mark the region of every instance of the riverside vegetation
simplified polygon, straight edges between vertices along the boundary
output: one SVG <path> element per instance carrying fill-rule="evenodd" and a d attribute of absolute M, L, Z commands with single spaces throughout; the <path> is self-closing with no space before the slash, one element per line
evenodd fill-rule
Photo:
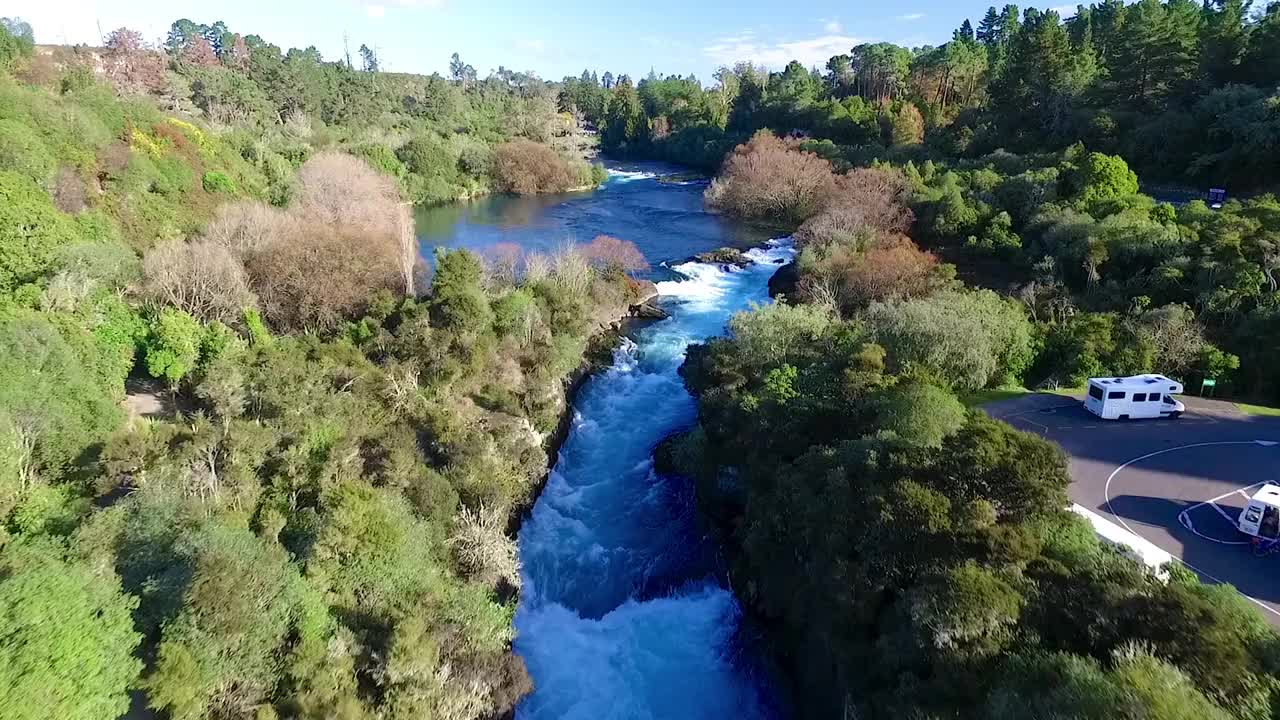
<path fill-rule="evenodd" d="M 1142 195 L 1128 161 L 1188 179 L 1220 172 L 1244 186 L 1269 183 L 1280 154 L 1248 144 L 1279 129 L 1273 73 L 1243 86 L 1268 64 L 1245 66 L 1240 59 L 1273 52 L 1280 5 L 1246 23 L 1239 3 L 1174 2 L 1084 7 L 1065 27 L 1053 12 L 989 12 L 978 41 L 966 23 L 947 47 L 914 51 L 861 47 L 829 64 L 826 77 L 791 66 L 771 75 L 740 67 L 745 80 L 729 114 L 796 134 L 758 130 L 728 154 L 705 197 L 719 211 L 792 231 L 800 252 L 787 302 L 734 317 L 729 336 L 691 349 L 681 374 L 699 401 L 699 424 L 659 449 L 663 466 L 696 479 L 699 502 L 723 540 L 735 589 L 763 627 L 791 683 L 800 717 L 917 718 L 1275 718 L 1280 704 L 1280 637 L 1234 588 L 1203 583 L 1179 565 L 1162 576 L 1099 541 L 1088 523 L 1068 511 L 1066 459 L 1052 444 L 965 407 L 958 397 L 987 387 L 1081 382 L 1088 375 L 1160 370 L 1186 378 L 1227 377 L 1235 392 L 1277 397 L 1267 324 L 1280 308 L 1273 275 L 1279 203 L 1266 194 L 1211 210 L 1201 200 L 1175 207 Z M 1205 110 L 1190 88 L 1258 102 L 1257 113 L 1233 104 L 1209 124 L 1257 120 L 1259 134 L 1218 135 L 1176 146 L 1198 160 L 1154 158 L 1134 149 L 1148 133 L 1205 127 L 1178 116 Z M 1179 69 L 1152 69 L 1146 95 L 1133 95 L 1129 53 L 1147 41 L 1169 54 L 1178 20 L 1193 27 Z M 867 134 L 856 144 L 811 119 L 845 106 L 870 108 Z M 632 150 L 669 154 L 680 133 L 640 110 L 651 130 Z M 966 78 L 932 65 L 957 55 L 972 57 L 979 75 Z M 731 124 L 684 126 L 685 137 L 732 138 Z M 896 52 L 897 81 L 886 80 L 875 58 Z M 1234 56 L 1218 53 L 1230 29 L 1237 31 Z M 1080 133 L 1107 120 L 1109 140 Z M 1054 84 L 1083 69 L 1083 84 Z M 1012 144 L 1021 154 L 992 147 L 997 136 Z M 961 277 L 1005 291 L 974 288 Z M 1218 162 L 1248 151 L 1248 161 Z"/>
<path fill-rule="evenodd" d="M 793 62 L 777 73 L 745 63 L 719 69 L 714 87 L 680 76 L 566 78 L 560 102 L 602 126 L 602 144 L 609 153 L 671 160 L 715 172 L 725 156 L 766 127 L 809 154 L 792 156 L 794 165 L 830 163 L 837 172 L 872 166 L 896 167 L 907 181 L 897 189 L 915 220 L 905 225 L 922 247 L 955 265 L 961 278 L 1019 299 L 1034 322 L 1035 363 L 1018 376 L 1029 386 L 1080 386 L 1085 377 L 1159 369 L 1198 387 L 1201 377 L 1217 378 L 1219 393 L 1280 404 L 1280 377 L 1274 372 L 1280 314 L 1275 272 L 1280 262 L 1280 201 L 1267 192 L 1280 176 L 1280 3 L 1109 0 L 1083 6 L 1065 22 L 1057 11 L 993 6 L 977 24 L 964 20 L 946 45 L 910 49 L 886 43 L 860 45 L 812 70 Z M 721 205 L 741 215 L 792 228 L 814 213 L 823 186 L 791 200 L 726 197 Z M 827 253 L 821 285 L 836 288 L 835 265 L 847 270 L 856 262 L 847 241 L 837 249 L 811 247 L 808 263 Z M 1213 185 L 1244 194 L 1215 213 L 1196 198 Z M 1140 193 L 1139 174 L 1155 188 L 1195 186 L 1199 191 Z M 858 289 L 842 288 L 841 305 L 856 304 Z M 905 257 L 879 248 L 868 263 Z M 763 157 L 762 176 L 779 156 Z M 882 267 L 869 264 L 861 275 L 874 276 Z M 834 210 L 821 223 L 839 221 Z"/>
<path fill-rule="evenodd" d="M 464 251 L 438 253 L 432 274 L 420 260 L 407 205 L 497 189 L 536 193 L 595 183 L 603 172 L 565 154 L 551 88 L 535 78 L 503 73 L 482 81 L 463 65 L 455 79 L 380 74 L 370 53 L 362 71 L 212 26 L 175 22 L 164 50 L 147 49 L 131 30 L 113 32 L 105 49 L 34 48 L 26 24 L 6 19 L 0 32 L 0 638 L 0 717 L 102 720 L 145 705 L 170 718 L 480 718 L 506 714 L 530 686 L 522 663 L 511 651 L 512 621 L 520 575 L 509 523 L 529 502 L 547 467 L 547 449 L 565 407 L 564 380 L 581 365 L 591 335 L 635 303 L 638 286 L 623 273 L 639 263 L 636 248 L 611 237 L 548 256 L 481 258 Z M 172 410 L 150 419 L 126 416 L 125 383 L 150 377 Z"/>
<path fill-rule="evenodd" d="M 1280 5 L 1106 0 L 1064 22 L 1056 11 L 994 9 L 939 48 L 860 45 L 818 70 L 726 67 L 708 89 L 692 78 L 584 76 L 553 85 L 502 68 L 485 80 L 456 56 L 448 79 L 384 73 L 367 47 L 355 64 L 180 20 L 160 51 L 123 29 L 101 50 L 33 49 L 29 27 L 6 20 L 0 45 L 0 626 L 5 717 L 111 718 L 137 700 L 176 718 L 485 717 L 508 713 L 529 683 L 509 644 L 518 564 L 505 529 L 545 471 L 545 439 L 562 411 L 561 378 L 579 364 L 591 328 L 630 301 L 632 254 L 611 239 L 554 258 L 442 254 L 429 285 L 406 230 L 405 202 L 437 202 L 492 191 L 559 191 L 601 179 L 578 155 L 577 122 L 597 126 L 606 151 L 721 170 L 706 199 L 721 212 L 794 231 L 800 250 L 792 302 L 734 318 L 731 338 L 691 350 L 683 375 L 701 403 L 698 428 L 666 446 L 663 461 L 696 479 L 700 503 L 720 528 L 739 595 L 767 629 L 805 717 L 1163 718 L 1276 717 L 1280 649 L 1274 631 L 1230 588 L 1203 585 L 1176 567 L 1166 581 L 1098 543 L 1089 527 L 1065 512 L 1066 462 L 1050 445 L 964 408 L 956 394 L 1005 384 L 1073 384 L 1086 375 L 1157 368 L 1259 400 L 1275 399 L 1277 201 L 1262 193 L 1214 212 L 1198 201 L 1175 207 L 1140 193 L 1137 177 L 1264 192 L 1278 170 Z M 120 405 L 127 377 L 158 380 L 180 414 L 128 424 Z"/>
<path fill-rule="evenodd" d="M 1068 510 L 1066 458 L 1054 445 L 964 406 L 957 394 L 1018 382 L 1048 353 L 1021 301 L 962 284 L 948 266 L 901 234 L 911 223 L 911 180 L 896 168 L 862 168 L 837 176 L 826 161 L 764 132 L 736 150 L 706 194 L 709 202 L 735 213 L 753 212 L 797 224 L 799 287 L 793 300 L 734 317 L 729 336 L 691 349 L 681 372 L 700 405 L 696 428 L 665 443 L 658 456 L 666 468 L 694 478 L 700 505 L 720 532 L 736 591 L 763 627 L 792 685 L 800 717 L 931 718 L 1272 718 L 1280 693 L 1280 635 L 1230 586 L 1206 585 L 1180 565 L 1167 568 L 1167 579 L 1098 540 L 1090 524 Z M 752 201 L 766 197 L 782 204 L 769 214 Z"/>

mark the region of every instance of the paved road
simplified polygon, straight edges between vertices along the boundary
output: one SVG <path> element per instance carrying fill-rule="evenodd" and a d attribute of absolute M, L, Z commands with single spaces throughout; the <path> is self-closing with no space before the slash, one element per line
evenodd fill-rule
<path fill-rule="evenodd" d="M 1069 491 L 1072 501 L 1124 526 L 1186 563 L 1206 580 L 1230 583 L 1259 605 L 1271 622 L 1280 627 L 1280 554 L 1258 559 L 1233 524 L 1249 495 L 1264 482 L 1280 483 L 1280 419 L 1244 415 L 1228 404 L 1188 400 L 1188 412 L 1179 420 L 1102 421 L 1083 409 L 1079 402 L 1059 396 L 1038 394 L 990 405 L 987 411 L 1025 430 L 1036 432 L 1062 446 L 1069 456 L 1072 484 Z"/>

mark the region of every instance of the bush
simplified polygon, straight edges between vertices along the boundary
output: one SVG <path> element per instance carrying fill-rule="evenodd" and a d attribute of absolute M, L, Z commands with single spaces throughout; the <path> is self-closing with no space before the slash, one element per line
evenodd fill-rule
<path fill-rule="evenodd" d="M 0 686 L 5 688 L 6 716 L 18 720 L 34 720 L 51 716 L 73 720 L 90 720 L 124 715 L 130 704 L 128 693 L 143 665 L 133 654 L 141 638 L 134 630 L 131 614 L 138 601 L 122 591 L 113 570 L 69 559 L 52 543 L 13 544 L 0 553 L 0 634 L 6 641 L 0 644 Z"/>
<path fill-rule="evenodd" d="M 208 171 L 203 175 L 202 182 L 202 187 L 206 192 L 233 195 L 236 193 L 236 187 L 233 181 L 226 175 L 222 173 L 214 171 Z"/>
<path fill-rule="evenodd" d="M 767 131 L 763 130 L 756 133 L 747 144 L 738 146 L 726 161 L 721 171 L 706 192 L 706 200 L 709 205 L 729 214 L 748 219 L 773 221 L 797 226 L 814 215 L 835 192 L 836 184 L 830 163 L 814 154 L 800 151 Z"/>
<path fill-rule="evenodd" d="M 39 188 L 32 179 L 16 172 L 0 170 L 0 294 L 12 292 L 18 285 L 36 280 L 50 268 L 59 249 L 75 240 L 75 227 L 68 217 L 55 208 L 49 195 Z"/>
<path fill-rule="evenodd" d="M 23 175 L 34 181 L 42 187 L 47 187 L 53 178 L 57 165 L 57 160 L 47 147 L 44 141 L 33 128 L 17 120 L 0 118 L 0 167 Z"/>
<path fill-rule="evenodd" d="M 837 178 L 835 189 L 830 199 L 819 213 L 805 221 L 796 232 L 796 239 L 807 245 L 822 245 L 835 242 L 853 242 L 861 239 L 867 234 L 907 232 L 915 219 L 907 204 L 911 193 L 910 181 L 900 171 L 870 168 L 859 168 Z"/>
<path fill-rule="evenodd" d="M 450 183 L 457 176 L 456 160 L 449 151 L 445 144 L 434 136 L 419 136 L 412 139 L 398 150 L 396 154 L 399 159 L 409 171 L 425 178 L 438 177 Z"/>
<path fill-rule="evenodd" d="M 81 336 L 79 353 L 47 319 L 33 314 L 23 314 L 0 322 L 0 414 L 5 414 L 21 436 L 37 473 L 49 480 L 56 479 L 64 469 L 78 461 L 85 450 L 104 439 L 122 421 L 122 414 L 109 390 L 92 372 L 97 364 L 89 338 Z"/>
<path fill-rule="evenodd" d="M 353 150 L 353 154 L 365 160 L 372 167 L 382 173 L 393 178 L 401 179 L 408 171 L 404 162 L 387 146 L 376 143 L 366 143 L 358 146 Z"/>
<path fill-rule="evenodd" d="M 888 350 L 891 359 L 901 368 L 921 367 L 935 374 L 957 390 L 971 391 L 1016 380 L 1025 372 L 1032 358 L 1031 341 L 1031 326 L 1020 307 L 990 291 L 953 292 L 940 293 L 929 298 L 871 305 L 866 314 L 867 323 L 876 340 Z"/>
<path fill-rule="evenodd" d="M 197 364 L 204 332 L 203 327 L 189 314 L 173 308 L 164 308 L 153 321 L 144 345 L 145 359 L 148 372 L 153 377 L 166 380 L 171 386 L 176 387 L 179 381 L 191 372 Z"/>
<path fill-rule="evenodd" d="M 240 261 L 227 246 L 210 240 L 188 243 L 175 240 L 158 246 L 146 254 L 143 265 L 145 294 L 153 303 L 170 305 L 206 322 L 217 321 L 233 324 L 240 318 L 244 309 L 255 305 L 256 301 L 249 288 L 247 275 Z"/>
<path fill-rule="evenodd" d="M 500 191 L 518 194 L 531 194 L 551 192 L 562 192 L 575 186 L 577 179 L 566 160 L 549 147 L 527 140 L 520 139 L 500 145 L 495 149 L 492 173 L 494 184 Z"/>

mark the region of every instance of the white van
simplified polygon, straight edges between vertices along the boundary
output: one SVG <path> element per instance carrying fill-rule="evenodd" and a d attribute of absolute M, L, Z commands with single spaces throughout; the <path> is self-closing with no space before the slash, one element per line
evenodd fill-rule
<path fill-rule="evenodd" d="M 1267 541 L 1274 541 L 1280 538 L 1280 488 L 1273 484 L 1268 483 L 1255 493 L 1239 516 L 1238 527 L 1242 533 Z"/>
<path fill-rule="evenodd" d="M 1177 418 L 1185 411 L 1185 405 L 1172 397 L 1183 392 L 1183 385 L 1162 375 L 1146 374 L 1119 378 L 1090 378 L 1084 405 L 1086 409 L 1103 419 L 1117 419 L 1122 420 L 1166 417 Z"/>

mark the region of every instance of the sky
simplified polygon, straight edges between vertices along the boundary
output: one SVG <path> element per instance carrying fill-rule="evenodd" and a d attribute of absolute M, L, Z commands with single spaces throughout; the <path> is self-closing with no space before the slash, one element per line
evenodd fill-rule
<path fill-rule="evenodd" d="M 21 17 L 33 26 L 38 43 L 100 44 L 100 35 L 123 25 L 142 32 L 149 39 L 160 40 L 173 20 L 185 17 L 204 24 L 223 19 L 234 33 L 256 34 L 283 48 L 316 45 L 328 60 L 342 57 L 345 42 L 354 58 L 361 43 L 375 48 L 385 70 L 444 74 L 453 51 L 484 75 L 500 66 L 535 73 L 553 81 L 586 69 L 641 77 L 653 69 L 661 75 L 692 73 L 709 85 L 715 68 L 746 59 L 778 69 L 794 58 L 809 66 L 824 66 L 827 59 L 860 43 L 886 41 L 911 46 L 943 43 L 967 16 L 976 26 L 991 0 L 738 0 L 624 0 L 612 2 L 597 0 L 293 0 L 223 0 L 211 3 L 188 0 L 0 0 L 0 16 Z M 1059 9 L 1072 14 L 1074 5 Z"/>

